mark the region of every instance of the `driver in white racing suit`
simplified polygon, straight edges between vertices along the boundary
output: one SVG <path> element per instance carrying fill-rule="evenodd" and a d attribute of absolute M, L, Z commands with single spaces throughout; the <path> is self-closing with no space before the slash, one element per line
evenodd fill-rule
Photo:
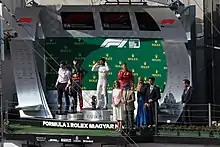
<path fill-rule="evenodd" d="M 108 83 L 107 79 L 109 71 L 110 70 L 109 67 L 106 62 L 105 58 L 101 58 L 100 61 L 98 61 L 94 66 L 93 64 L 92 71 L 97 71 L 98 73 L 97 91 L 97 101 L 96 108 L 99 109 L 100 109 L 101 105 L 100 107 L 100 102 L 102 97 L 101 97 L 103 93 L 104 99 L 104 104 L 103 109 L 107 109 L 107 87 Z"/>

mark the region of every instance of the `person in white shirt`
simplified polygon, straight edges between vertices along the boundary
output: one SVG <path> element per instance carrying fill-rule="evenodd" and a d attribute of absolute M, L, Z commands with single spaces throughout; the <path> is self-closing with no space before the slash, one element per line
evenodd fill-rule
<path fill-rule="evenodd" d="M 114 88 L 112 92 L 112 100 L 113 116 L 113 121 L 115 121 L 116 119 L 117 123 L 117 127 L 116 131 L 122 131 L 122 126 L 123 114 L 125 109 L 124 100 L 121 89 L 120 88 L 120 82 L 118 81 L 114 81 Z"/>
<path fill-rule="evenodd" d="M 100 105 L 102 93 L 104 96 L 104 104 L 103 108 L 106 109 L 107 109 L 107 87 L 108 83 L 107 80 L 108 74 L 110 70 L 109 67 L 106 62 L 105 58 L 101 58 L 99 62 L 97 62 L 94 66 L 93 64 L 92 71 L 97 71 L 98 73 L 97 91 L 97 103 L 96 108 L 99 109 L 100 109 Z"/>
<path fill-rule="evenodd" d="M 68 91 L 67 87 L 68 81 L 69 81 L 71 76 L 71 72 L 67 69 L 67 63 L 63 61 L 60 63 L 60 67 L 58 71 L 58 76 L 55 86 L 57 88 L 58 94 L 58 113 L 61 113 L 62 111 L 62 102 L 63 92 L 65 95 L 65 103 L 66 101 L 65 113 L 67 113 L 69 109 L 70 103 Z"/>

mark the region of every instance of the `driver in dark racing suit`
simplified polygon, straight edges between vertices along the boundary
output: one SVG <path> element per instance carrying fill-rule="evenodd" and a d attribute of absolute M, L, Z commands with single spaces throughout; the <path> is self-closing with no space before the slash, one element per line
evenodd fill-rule
<path fill-rule="evenodd" d="M 73 113 L 76 113 L 77 111 L 77 98 L 79 98 L 80 113 L 81 112 L 83 111 L 83 107 L 82 90 L 82 79 L 84 72 L 82 68 L 80 68 L 80 64 L 79 61 L 75 61 L 74 59 L 72 69 L 72 74 L 71 78 L 68 83 L 70 97 L 71 95 L 73 98 L 72 105 L 73 103 L 72 109 Z"/>

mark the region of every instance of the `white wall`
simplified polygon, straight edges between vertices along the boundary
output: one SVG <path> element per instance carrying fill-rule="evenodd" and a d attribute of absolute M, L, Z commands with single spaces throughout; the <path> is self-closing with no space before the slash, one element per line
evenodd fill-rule
<path fill-rule="evenodd" d="M 3 64 L 3 97 L 8 100 L 12 103 L 13 93 L 14 95 L 15 91 L 14 81 L 12 69 L 11 60 L 10 60 L 8 55 L 6 55 L 5 58 L 5 60 Z M 13 14 L 15 11 L 16 7 L 23 7 L 24 5 L 25 0 L 3 0 L 3 2 Z M 9 21 L 9 24 L 13 24 L 11 22 L 13 19 L 9 13 L 4 9 L 3 10 L 3 16 L 5 19 L 5 20 Z M 4 26 L 4 30 L 8 30 L 12 29 L 13 31 L 13 28 L 12 28 L 4 23 L 3 22 Z"/>

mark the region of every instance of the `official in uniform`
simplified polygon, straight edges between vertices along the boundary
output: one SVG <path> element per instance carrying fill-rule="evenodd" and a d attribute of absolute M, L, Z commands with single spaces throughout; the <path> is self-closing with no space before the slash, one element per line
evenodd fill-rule
<path fill-rule="evenodd" d="M 62 111 L 62 102 L 63 92 L 65 96 L 66 107 L 65 108 L 65 113 L 67 113 L 69 109 L 70 103 L 68 92 L 67 85 L 68 87 L 68 81 L 69 81 L 71 76 L 71 72 L 67 69 L 67 63 L 63 61 L 60 63 L 60 67 L 58 71 L 58 76 L 55 86 L 57 88 L 58 94 L 58 113 L 61 113 Z"/>

